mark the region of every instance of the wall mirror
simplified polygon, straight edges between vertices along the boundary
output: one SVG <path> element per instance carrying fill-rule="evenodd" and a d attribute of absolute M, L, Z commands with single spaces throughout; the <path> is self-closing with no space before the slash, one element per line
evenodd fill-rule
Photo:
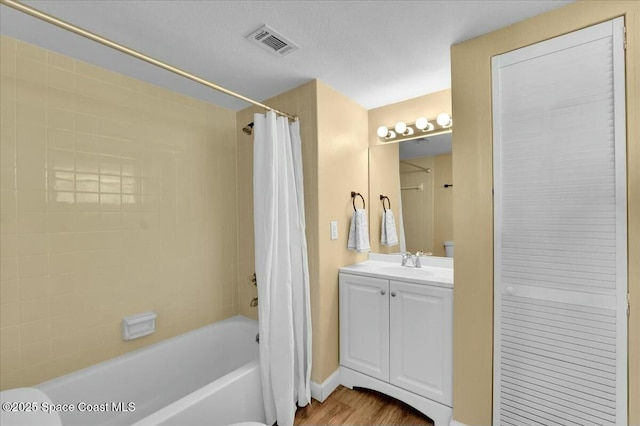
<path fill-rule="evenodd" d="M 404 141 L 373 146 L 369 147 L 369 215 L 372 252 L 383 253 L 396 253 L 401 251 L 401 245 L 387 246 L 380 244 L 380 231 L 384 209 L 389 207 L 386 201 L 384 208 L 379 195 L 388 196 L 399 235 L 404 228 L 406 250 L 414 253 L 419 250 L 431 253 L 435 256 L 445 256 L 445 245 L 453 240 L 453 198 L 451 148 L 452 133 L 441 134 Z"/>

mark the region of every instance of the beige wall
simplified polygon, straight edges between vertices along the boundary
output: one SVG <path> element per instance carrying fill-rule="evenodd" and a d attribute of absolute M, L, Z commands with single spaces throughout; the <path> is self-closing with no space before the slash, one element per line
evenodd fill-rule
<path fill-rule="evenodd" d="M 368 201 L 370 207 L 369 214 L 372 252 L 379 253 L 390 253 L 399 251 L 399 246 L 386 247 L 380 245 L 380 221 L 382 206 L 379 198 L 380 194 L 389 195 L 394 213 L 399 200 L 398 185 L 398 153 L 397 143 L 382 143 L 376 133 L 377 128 L 382 125 L 392 127 L 399 121 L 411 123 L 421 116 L 432 118 L 443 112 L 451 113 L 451 90 L 447 89 L 374 109 L 368 110 L 368 139 L 370 148 L 370 180 L 369 184 L 371 196 Z"/>
<path fill-rule="evenodd" d="M 452 154 L 442 154 L 434 157 L 434 196 L 433 209 L 434 221 L 433 244 L 433 256 L 445 256 L 444 241 L 453 241 L 453 187 L 444 188 L 444 184 L 452 184 L 453 180 L 452 174 L 453 170 L 452 165 Z"/>
<path fill-rule="evenodd" d="M 492 359 L 493 263 L 491 81 L 490 61 L 492 56 L 544 40 L 622 15 L 626 15 L 627 43 L 626 55 L 628 196 L 629 289 L 631 296 L 631 315 L 629 325 L 629 417 L 630 425 L 640 425 L 640 263 L 640 158 L 640 136 L 637 131 L 640 120 L 640 108 L 638 104 L 640 49 L 640 1 L 579 1 L 567 6 L 457 45 L 452 47 L 452 89 L 455 130 L 453 134 L 454 221 L 455 259 L 454 269 L 456 284 L 454 295 L 454 419 L 468 425 L 490 425 L 492 416 Z"/>
<path fill-rule="evenodd" d="M 368 197 L 368 166 L 367 111 L 356 103 L 323 83 L 318 82 L 318 201 L 319 220 L 318 224 L 319 246 L 319 288 L 317 292 L 319 315 L 314 316 L 314 368 L 312 374 L 312 380 L 320 384 L 339 367 L 339 334 L 338 269 L 344 266 L 366 260 L 369 254 L 358 254 L 346 249 L 349 226 L 353 210 L 350 191 L 360 192 L 366 201 Z M 330 240 L 330 221 L 338 220 L 339 238 L 335 241 Z"/>
<path fill-rule="evenodd" d="M 361 192 L 366 200 L 368 195 L 367 124 L 366 110 L 321 82 L 314 81 L 266 101 L 269 105 L 299 116 L 301 125 L 308 250 L 309 254 L 311 303 L 313 330 L 313 366 L 311 379 L 320 384 L 339 367 L 338 292 L 338 268 L 367 259 L 367 254 L 356 254 L 346 249 L 349 223 L 352 210 L 350 191 Z M 248 307 L 251 298 L 257 295 L 256 288 L 246 282 L 254 270 L 253 207 L 252 196 L 253 139 L 241 133 L 240 128 L 253 120 L 253 113 L 259 111 L 252 107 L 237 113 L 238 137 L 239 248 L 240 254 L 238 294 L 240 314 L 257 317 L 257 309 Z M 330 241 L 330 222 L 334 220 L 338 221 L 339 240 Z"/>
<path fill-rule="evenodd" d="M 433 118 L 442 112 L 451 113 L 452 102 L 450 88 L 440 91 L 399 102 L 368 110 L 368 138 L 370 146 L 385 145 L 386 143 L 381 141 L 376 132 L 378 127 L 382 125 L 392 128 L 399 121 L 403 121 L 407 123 L 413 123 L 419 117 Z"/>
<path fill-rule="evenodd" d="M 33 385 L 235 314 L 237 310 L 236 289 L 236 233 L 237 225 L 235 112 L 197 101 L 4 36 L 0 38 L 1 89 L 0 94 L 1 161 L 0 286 L 0 389 Z M 124 316 L 149 310 L 157 312 L 157 330 L 153 335 L 124 343 L 120 336 L 120 321 Z"/>
<path fill-rule="evenodd" d="M 444 240 L 453 240 L 453 217 L 452 188 L 444 188 L 444 184 L 450 184 L 452 180 L 452 157 L 450 153 L 436 156 L 415 158 L 406 161 L 432 171 L 427 174 L 407 164 L 400 163 L 402 187 L 422 184 L 424 189 L 420 191 L 416 190 L 405 190 L 402 194 L 403 213 L 407 250 L 411 252 L 421 251 L 430 252 L 435 256 L 445 257 Z M 378 150 L 377 146 L 370 151 Z"/>
<path fill-rule="evenodd" d="M 400 181 L 402 187 L 413 187 L 422 185 L 422 190 L 413 189 L 402 191 L 402 214 L 406 245 L 406 250 L 413 253 L 420 251 L 433 253 L 434 245 L 434 176 L 436 172 L 434 165 L 434 157 L 420 157 L 407 160 L 412 164 L 428 169 L 430 173 L 424 172 L 405 163 L 400 163 Z"/>
<path fill-rule="evenodd" d="M 401 209 L 399 193 L 400 182 L 399 165 L 399 145 L 395 143 L 375 146 L 369 148 L 369 190 L 370 196 L 367 202 L 369 217 L 369 222 L 371 251 L 375 253 L 396 253 L 400 251 L 400 245 L 388 246 L 380 245 L 382 215 L 384 210 L 379 197 L 382 195 L 389 197 L 392 211 L 397 225 L 401 213 Z"/>

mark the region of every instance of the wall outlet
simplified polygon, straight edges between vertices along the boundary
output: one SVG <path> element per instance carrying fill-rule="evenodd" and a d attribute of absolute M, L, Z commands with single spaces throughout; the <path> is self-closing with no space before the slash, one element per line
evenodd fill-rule
<path fill-rule="evenodd" d="M 331 221 L 330 225 L 330 229 L 331 233 L 330 232 L 331 238 L 331 240 L 337 240 L 338 238 L 338 225 L 337 221 Z"/>

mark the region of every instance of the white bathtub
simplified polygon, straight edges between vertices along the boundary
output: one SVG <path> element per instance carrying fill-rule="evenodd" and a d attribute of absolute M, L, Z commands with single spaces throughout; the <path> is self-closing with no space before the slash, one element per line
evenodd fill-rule
<path fill-rule="evenodd" d="M 257 322 L 241 316 L 236 316 L 96 365 L 44 383 L 36 386 L 56 404 L 72 404 L 75 408 L 73 412 L 59 412 L 63 426 L 110 425 L 227 425 L 239 422 L 265 422 L 265 417 L 262 402 L 256 335 L 258 331 Z M 86 408 L 97 408 L 93 412 Z"/>

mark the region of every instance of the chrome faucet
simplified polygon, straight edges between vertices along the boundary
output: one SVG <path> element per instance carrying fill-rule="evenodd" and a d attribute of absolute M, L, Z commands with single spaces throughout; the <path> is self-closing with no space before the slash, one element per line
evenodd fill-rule
<path fill-rule="evenodd" d="M 402 257 L 401 266 L 407 266 L 407 262 L 410 260 L 413 266 L 415 266 L 414 259 L 413 261 L 413 256 L 410 252 L 406 252 L 408 253 L 402 254 Z"/>
<path fill-rule="evenodd" d="M 406 262 L 411 261 L 411 266 L 415 267 L 416 268 L 421 268 L 421 261 L 420 257 L 423 255 L 430 256 L 433 254 L 430 252 L 426 252 L 426 253 L 419 250 L 415 253 L 415 257 L 409 252 L 402 254 L 402 259 L 401 266 L 408 266 Z"/>
<path fill-rule="evenodd" d="M 414 267 L 419 268 L 421 268 L 420 256 L 424 253 L 419 250 L 418 249 L 415 256 Z"/>

